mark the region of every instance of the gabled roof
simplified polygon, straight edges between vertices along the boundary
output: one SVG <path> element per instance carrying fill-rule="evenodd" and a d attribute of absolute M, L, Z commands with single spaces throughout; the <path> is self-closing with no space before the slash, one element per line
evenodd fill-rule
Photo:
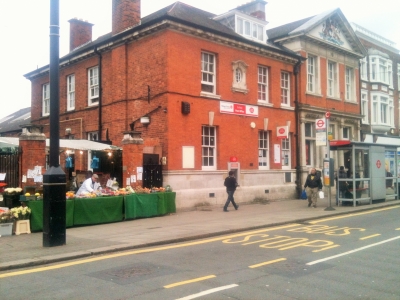
<path fill-rule="evenodd" d="M 360 57 L 364 57 L 366 54 L 366 50 L 359 40 L 350 24 L 345 17 L 340 8 L 336 8 L 311 17 L 300 20 L 274 28 L 266 31 L 269 38 L 269 41 L 281 44 L 283 44 L 287 41 L 295 37 L 303 36 L 317 40 L 317 37 L 312 35 L 316 29 L 322 25 L 328 30 L 331 29 L 326 25 L 329 20 L 333 18 L 337 21 L 340 33 L 343 34 L 344 38 L 351 48 L 349 50 Z M 341 46 L 335 39 L 329 36 L 325 36 L 320 33 L 319 40 L 324 42 L 328 45 L 340 48 Z M 342 46 L 342 50 L 345 50 Z"/>
<path fill-rule="evenodd" d="M 19 110 L 1 119 L 0 120 L 0 135 L 2 134 L 16 132 L 22 132 L 21 124 L 22 125 L 30 124 L 31 120 L 31 109 L 32 108 L 28 107 Z"/>
<path fill-rule="evenodd" d="M 250 40 L 245 38 L 226 26 L 213 19 L 216 15 L 206 11 L 199 9 L 178 1 L 141 19 L 140 25 L 129 28 L 117 34 L 113 35 L 109 33 L 99 37 L 96 41 L 89 42 L 75 49 L 66 55 L 60 58 L 60 63 L 66 63 L 73 59 L 90 51 L 92 52 L 94 48 L 103 46 L 118 40 L 133 33 L 151 26 L 164 20 L 169 20 L 206 31 L 218 35 L 229 38 L 260 47 L 286 55 L 295 59 L 299 59 L 298 54 L 280 45 L 267 42 L 264 44 Z M 48 71 L 48 65 L 23 75 L 28 78 Z"/>

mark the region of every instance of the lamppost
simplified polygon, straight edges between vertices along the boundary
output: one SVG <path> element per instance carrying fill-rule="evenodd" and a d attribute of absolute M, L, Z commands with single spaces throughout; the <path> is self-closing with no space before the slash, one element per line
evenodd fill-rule
<path fill-rule="evenodd" d="M 49 160 L 50 166 L 43 177 L 43 247 L 48 247 L 66 245 L 66 176 L 59 164 L 59 0 L 50 0 L 50 118 L 50 155 Z"/>

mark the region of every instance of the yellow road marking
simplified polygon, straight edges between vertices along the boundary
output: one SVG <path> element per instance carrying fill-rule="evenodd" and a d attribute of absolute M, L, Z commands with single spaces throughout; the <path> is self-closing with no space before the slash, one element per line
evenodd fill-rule
<path fill-rule="evenodd" d="M 172 249 L 185 247 L 209 243 L 222 240 L 246 235 L 251 234 L 271 231 L 289 228 L 297 226 L 300 226 L 300 224 L 289 224 L 282 226 L 258 230 L 254 231 L 231 235 L 225 236 L 202 240 L 180 244 L 171 245 L 154 248 L 144 249 L 125 252 L 117 253 L 101 256 L 64 263 L 43 267 L 20 271 L 11 272 L 2 274 L 0 274 L 0 278 L 3 278 L 28 274 L 58 269 L 87 263 L 120 257 L 132 255 L 136 254 L 147 253 Z"/>
<path fill-rule="evenodd" d="M 339 247 L 341 245 L 334 245 L 320 249 L 311 251 L 313 252 L 314 252 L 314 253 L 323 251 L 333 248 Z"/>
<path fill-rule="evenodd" d="M 213 278 L 217 277 L 214 275 L 210 275 L 208 276 L 202 277 L 189 280 L 185 281 L 183 281 L 179 282 L 164 286 L 164 288 L 170 288 L 175 287 L 181 285 L 187 284 L 195 282 L 197 282 Z"/>
<path fill-rule="evenodd" d="M 395 205 L 397 206 L 393 206 L 385 208 L 373 210 L 357 213 L 343 215 L 329 218 L 323 219 L 318 220 L 309 222 L 310 224 L 314 224 L 321 223 L 327 221 L 340 219 L 352 217 L 362 215 L 369 214 L 382 211 L 399 208 L 400 206 L 400 205 Z"/>
<path fill-rule="evenodd" d="M 376 234 L 368 236 L 361 238 L 359 239 L 362 240 L 363 240 L 371 238 L 382 235 L 380 234 Z"/>
<path fill-rule="evenodd" d="M 400 230 L 400 228 L 396 228 L 398 229 L 394 229 L 396 230 Z"/>
<path fill-rule="evenodd" d="M 278 259 L 270 261 L 264 262 L 262 263 L 249 266 L 249 268 L 255 268 L 266 265 L 276 263 L 281 261 L 285 261 L 287 259 L 285 258 L 282 258 Z"/>

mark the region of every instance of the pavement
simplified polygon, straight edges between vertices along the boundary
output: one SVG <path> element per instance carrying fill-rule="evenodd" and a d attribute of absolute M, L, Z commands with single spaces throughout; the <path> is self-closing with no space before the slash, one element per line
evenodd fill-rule
<path fill-rule="evenodd" d="M 324 217 L 347 214 L 390 206 L 400 205 L 400 200 L 396 200 L 379 203 L 354 206 L 336 206 L 333 198 L 331 207 L 327 198 L 318 200 L 317 208 L 308 207 L 308 202 L 304 200 L 277 200 L 252 203 L 241 203 L 237 211 L 230 205 L 229 212 L 224 212 L 221 206 L 211 206 L 199 207 L 194 211 L 183 211 L 158 217 L 138 219 L 98 225 L 67 228 L 66 233 L 66 245 L 53 247 L 43 247 L 43 232 L 0 237 L 0 271 L 36 266 L 63 261 L 121 251 L 198 239 L 285 224 L 289 223 L 304 222 Z M 335 210 L 327 210 L 328 206 Z"/>

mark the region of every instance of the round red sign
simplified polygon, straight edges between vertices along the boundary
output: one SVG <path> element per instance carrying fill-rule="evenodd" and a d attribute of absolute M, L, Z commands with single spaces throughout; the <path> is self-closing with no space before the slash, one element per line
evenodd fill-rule
<path fill-rule="evenodd" d="M 284 134 L 285 133 L 285 129 L 284 128 L 280 128 L 278 132 L 281 134 Z"/>
<path fill-rule="evenodd" d="M 326 112 L 325 115 L 325 116 L 328 120 L 330 117 L 330 112 Z"/>
<path fill-rule="evenodd" d="M 325 122 L 321 119 L 317 121 L 316 125 L 321 128 L 325 125 Z"/>

